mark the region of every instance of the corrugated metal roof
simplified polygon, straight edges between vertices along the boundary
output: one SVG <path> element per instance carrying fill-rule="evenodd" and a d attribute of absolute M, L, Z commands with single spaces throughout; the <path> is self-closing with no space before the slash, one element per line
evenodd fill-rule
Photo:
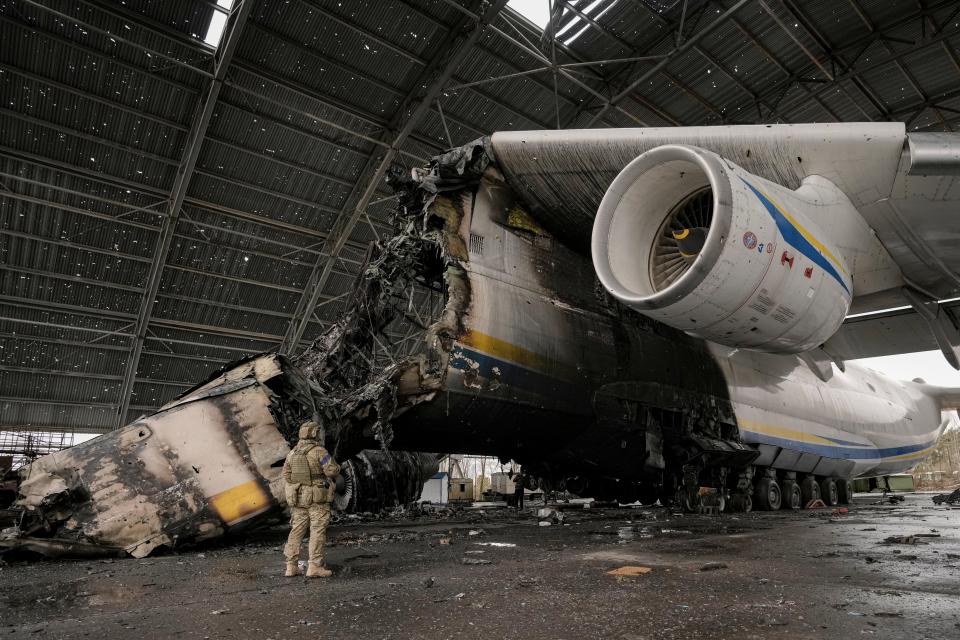
<path fill-rule="evenodd" d="M 129 0 L 123 4 L 78 0 L 67 5 L 0 0 L 0 280 L 0 404 L 5 428 L 109 429 L 116 423 L 120 387 L 160 228 L 193 120 L 209 84 L 213 49 L 202 42 L 215 9 L 209 0 Z M 365 186 L 364 168 L 375 163 L 392 143 L 391 123 L 404 96 L 417 95 L 431 62 L 443 65 L 442 45 L 456 22 L 467 21 L 480 2 L 466 2 L 467 11 L 442 0 L 296 0 L 273 4 L 261 0 L 254 6 L 210 120 L 162 276 L 127 419 L 161 403 L 232 359 L 280 345 L 328 234 Z M 576 40 L 556 47 L 558 64 L 629 59 L 567 69 L 558 76 L 559 103 L 555 103 L 552 70 L 508 78 L 499 77 L 546 67 L 553 51 L 524 18 L 499 16 L 446 84 L 449 88 L 426 112 L 394 163 L 408 169 L 444 149 L 499 129 L 553 127 L 559 111 L 561 126 L 584 126 L 607 100 L 653 67 L 659 60 L 628 60 L 644 56 L 670 56 L 669 63 L 604 114 L 599 124 L 620 126 L 789 121 L 910 119 L 912 127 L 954 127 L 960 102 L 956 20 L 946 23 L 956 3 L 930 0 L 923 5 L 859 0 L 865 21 L 850 2 L 768 0 L 782 27 L 758 3 L 749 3 L 684 55 L 672 55 L 685 3 L 683 42 L 693 37 L 732 4 L 696 0 L 621 0 L 608 4 L 577 0 L 568 3 L 594 18 L 599 28 L 568 12 Z M 311 340 L 342 314 L 369 244 L 388 232 L 393 199 L 381 183 L 365 216 L 361 216 L 327 283 L 303 341 Z M 837 77 L 832 83 L 811 56 Z"/>

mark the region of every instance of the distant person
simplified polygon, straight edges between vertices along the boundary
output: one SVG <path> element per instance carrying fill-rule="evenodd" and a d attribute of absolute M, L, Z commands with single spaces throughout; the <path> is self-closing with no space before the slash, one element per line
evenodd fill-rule
<path fill-rule="evenodd" d="M 310 533 L 308 547 L 309 562 L 306 574 L 307 578 L 330 577 L 333 573 L 323 566 L 325 539 L 335 492 L 335 479 L 341 468 L 321 444 L 322 433 L 317 422 L 309 421 L 300 426 L 298 442 L 287 456 L 283 468 L 286 499 L 291 511 L 291 530 L 284 550 L 286 562 L 285 577 L 299 576 L 298 562 L 302 540 L 309 528 Z"/>
<path fill-rule="evenodd" d="M 522 472 L 517 472 L 514 476 L 513 480 L 515 484 L 514 494 L 514 498 L 516 505 L 518 511 L 522 510 L 524 505 L 524 476 Z"/>

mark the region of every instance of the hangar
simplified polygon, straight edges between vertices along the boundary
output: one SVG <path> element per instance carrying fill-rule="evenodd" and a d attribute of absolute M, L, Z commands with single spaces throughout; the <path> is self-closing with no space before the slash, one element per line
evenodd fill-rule
<path fill-rule="evenodd" d="M 606 129 L 661 131 L 664 143 L 703 144 L 704 136 L 662 133 L 666 128 L 831 125 L 790 136 L 804 152 L 788 157 L 799 179 L 823 173 L 817 164 L 814 138 L 838 139 L 862 130 L 870 151 L 829 154 L 845 173 L 882 157 L 885 138 L 896 175 L 921 175 L 943 186 L 943 208 L 903 208 L 881 228 L 865 205 L 888 202 L 868 186 L 847 194 L 890 255 L 902 283 L 864 295 L 838 316 L 834 342 L 805 361 L 810 375 L 828 383 L 849 359 L 935 349 L 958 369 L 957 257 L 951 247 L 950 183 L 957 171 L 952 137 L 960 112 L 959 6 L 953 1 L 844 2 L 794 0 L 120 2 L 7 0 L 0 7 L 0 452 L 19 464 L 99 433 L 120 439 L 124 426 L 234 380 L 220 372 L 261 353 L 281 354 L 316 379 L 337 380 L 324 389 L 337 411 L 380 380 L 373 374 L 420 356 L 433 338 L 461 387 L 491 393 L 512 375 L 538 384 L 527 372 L 563 359 L 479 330 L 452 352 L 437 325 L 469 313 L 451 306 L 461 290 L 448 268 L 465 255 L 492 257 L 501 235 L 469 230 L 460 247 L 451 241 L 458 219 L 432 212 L 433 195 L 464 187 L 481 153 L 489 152 L 520 197 L 505 226 L 530 234 L 536 248 L 584 242 L 589 256 L 589 228 L 572 242 L 576 196 L 592 193 L 560 159 L 552 175 L 530 166 L 552 162 L 570 129 L 575 152 Z M 670 509 L 521 519 L 452 515 L 452 521 L 412 523 L 387 546 L 365 556 L 347 549 L 391 542 L 389 530 L 345 532 L 330 554 L 348 585 L 324 585 L 329 603 L 352 602 L 360 614 L 303 612 L 269 629 L 250 612 L 301 596 L 266 570 L 270 536 L 250 542 L 250 566 L 267 605 L 230 598 L 228 584 L 178 623 L 127 598 L 103 595 L 115 587 L 106 578 L 66 598 L 66 582 L 78 580 L 82 566 L 68 561 L 19 565 L 4 574 L 4 596 L 16 614 L 10 631 L 68 636 L 62 620 L 94 599 L 104 622 L 148 626 L 165 635 L 208 628 L 209 633 L 288 634 L 288 627 L 322 620 L 340 635 L 431 636 L 420 606 L 449 603 L 437 620 L 443 635 L 474 634 L 467 624 L 562 636 L 582 624 L 583 635 L 690 637 L 756 625 L 761 635 L 900 635 L 905 628 L 940 637 L 955 623 L 944 581 L 957 521 L 942 511 L 921 524 L 926 498 L 910 497 L 906 506 L 863 505 L 861 542 L 847 541 L 857 522 L 840 506 L 798 522 L 796 513 L 744 514 L 750 525 Z M 596 450 L 633 450 L 619 432 L 538 431 L 530 439 L 552 455 L 522 459 L 532 445 L 492 430 L 512 423 L 470 398 L 421 431 L 388 416 L 383 394 L 350 403 L 352 425 L 376 414 L 350 452 L 396 439 L 404 450 L 495 454 L 545 477 Z M 424 238 L 436 228 L 405 229 L 397 208 L 430 214 L 446 233 L 441 271 L 433 263 L 408 279 L 390 270 L 412 255 L 395 238 Z M 623 491 L 605 484 L 634 458 L 603 459 L 604 473 L 557 473 L 557 488 L 610 499 Z M 740 438 L 752 429 L 741 415 L 738 434 L 724 429 L 724 409 L 713 418 L 709 449 L 719 469 L 744 455 Z M 724 532 L 760 538 L 765 527 L 780 527 L 799 553 L 748 560 L 748 545 Z M 601 167 L 598 159 L 615 157 L 602 146 L 585 173 L 602 194 L 629 159 L 649 150 L 627 143 L 624 161 Z M 586 584 L 618 607 L 584 616 L 573 611 L 584 596 L 562 579 L 567 572 L 587 572 Z M 434 361 L 427 352 L 409 407 L 441 405 L 430 377 Z M 823 588 L 830 602 L 809 598 L 818 573 L 801 568 L 795 581 L 789 573 L 813 554 L 835 580 Z M 605 390 L 587 401 L 644 404 L 654 391 Z M 555 292 L 580 291 L 560 257 L 537 264 L 561 281 Z M 365 334 L 362 350 L 343 321 L 361 307 L 377 331 Z M 228 550 L 191 555 L 200 572 L 221 570 L 233 560 Z M 755 442 L 771 470 L 786 448 L 771 431 Z M 453 594 L 434 592 L 410 561 L 438 550 L 428 570 Z M 907 555 L 892 542 L 872 553 L 867 545 L 890 537 L 934 542 Z M 739 581 L 747 602 L 713 602 L 723 580 Z M 373 599 L 410 606 L 399 620 L 382 621 Z M 847 471 L 805 469 L 818 491 Z M 525 601 L 540 610 L 535 618 L 491 615 L 493 606 L 516 611 Z M 799 477 L 742 478 L 752 486 L 773 479 L 779 493 L 801 484 Z M 517 537 L 514 547 L 473 546 L 501 530 Z M 930 452 L 913 441 L 884 445 L 899 456 Z M 584 386 L 549 387 L 559 406 Z M 706 360 L 699 346 L 656 354 Z M 929 592 L 942 613 L 916 620 Z M 564 568 L 531 575 L 531 564 L 549 558 Z M 18 581 L 38 581 L 44 592 L 16 595 Z M 610 576 L 621 564 L 651 569 L 631 577 Z M 557 537 L 540 538 L 525 526 L 548 522 Z M 734 161 L 768 180 L 747 151 Z M 177 571 L 151 570 L 157 583 L 172 586 Z M 474 279 L 466 288 L 476 309 L 485 292 Z M 675 588 L 678 595 L 657 606 L 653 593 Z M 905 147 L 918 168 L 896 169 Z M 799 522 L 816 522 L 816 545 L 802 531 Z M 629 496 L 642 499 L 644 483 L 630 478 Z M 649 616 L 653 630 L 617 616 Z M 294 416 L 311 402 L 278 403 Z M 250 379 L 275 379 L 250 363 Z M 493 594 L 497 580 L 510 580 L 511 591 Z M 569 193 L 556 188 L 551 176 L 564 175 Z M 117 576 L 141 570 L 125 559 Z M 51 609 L 26 605 L 51 596 Z M 881 564 L 874 576 L 856 563 Z M 645 436 L 646 453 L 662 450 Z"/>

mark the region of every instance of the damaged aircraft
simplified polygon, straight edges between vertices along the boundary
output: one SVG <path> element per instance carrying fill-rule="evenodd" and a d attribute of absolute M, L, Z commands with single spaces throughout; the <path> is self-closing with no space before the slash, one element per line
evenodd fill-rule
<path fill-rule="evenodd" d="M 899 382 L 846 362 L 850 358 L 939 347 L 957 367 L 957 322 L 938 301 L 957 296 L 957 279 L 944 278 L 924 250 L 954 274 L 960 255 L 931 235 L 930 219 L 950 229 L 957 198 L 958 138 L 906 134 L 901 123 L 871 123 L 498 133 L 437 157 L 427 168 L 390 177 L 399 197 L 394 234 L 367 263 L 344 318 L 294 360 L 268 353 L 241 363 L 156 412 L 111 435 L 38 461 L 24 470 L 18 506 L 33 524 L 17 534 L 104 545 L 136 555 L 261 521 L 280 506 L 279 469 L 298 422 L 310 416 L 324 420 L 328 448 L 345 458 L 365 450 L 466 452 L 517 460 L 531 484 L 624 501 L 672 503 L 686 509 L 799 508 L 817 497 L 832 505 L 849 499 L 849 479 L 904 471 L 930 454 L 960 394 L 919 382 Z M 444 299 L 409 353 L 385 363 L 376 356 L 394 323 L 410 319 L 406 302 L 413 288 L 435 292 Z M 882 323 L 897 304 L 914 308 L 914 329 L 892 335 Z"/>

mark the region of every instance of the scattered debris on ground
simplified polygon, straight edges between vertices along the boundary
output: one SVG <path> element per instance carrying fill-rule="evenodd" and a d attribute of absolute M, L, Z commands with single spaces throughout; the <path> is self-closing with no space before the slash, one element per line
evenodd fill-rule
<path fill-rule="evenodd" d="M 890 536 L 884 539 L 884 544 L 904 544 L 908 545 L 929 544 L 923 538 L 937 538 L 942 537 L 937 533 L 918 533 L 920 534 L 904 535 L 898 535 Z"/>
<path fill-rule="evenodd" d="M 653 571 L 652 567 L 640 566 L 623 566 L 606 572 L 608 573 L 606 574 L 621 577 L 632 577 L 646 574 Z"/>
<path fill-rule="evenodd" d="M 943 505 L 941 504 L 955 505 L 960 504 L 960 486 L 949 494 L 940 494 L 936 495 L 931 498 L 935 505 Z"/>

